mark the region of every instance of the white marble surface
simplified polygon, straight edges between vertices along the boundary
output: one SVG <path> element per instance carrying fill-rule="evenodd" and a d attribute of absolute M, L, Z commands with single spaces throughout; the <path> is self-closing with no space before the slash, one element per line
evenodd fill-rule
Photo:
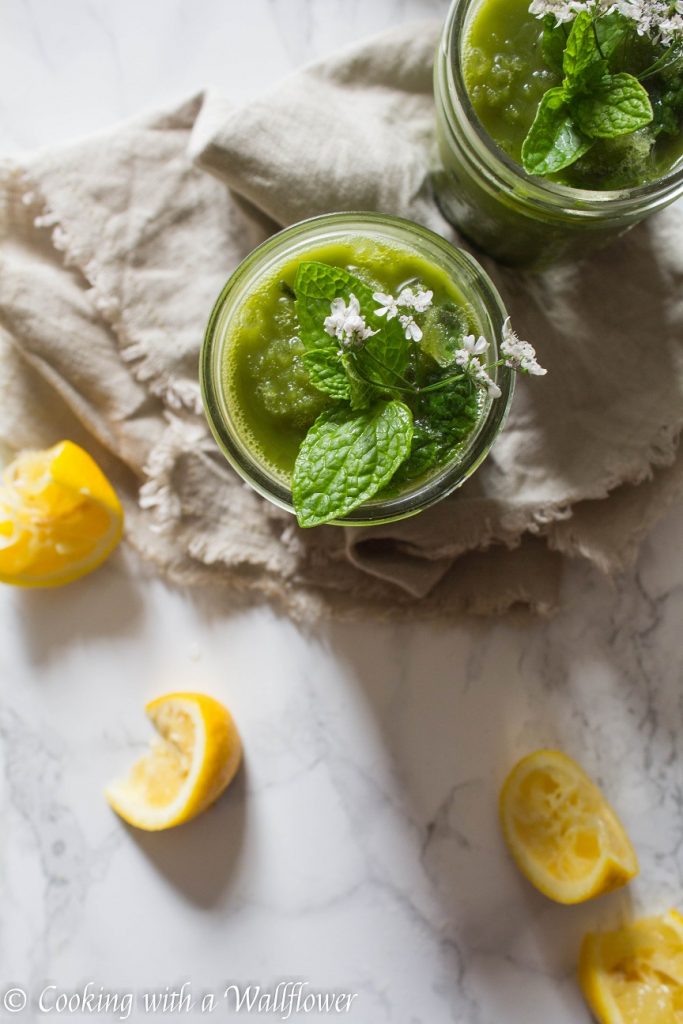
<path fill-rule="evenodd" d="M 0 721 L 4 766 L 0 777 L 0 1019 L 9 1019 L 1 993 L 18 984 L 35 998 L 48 983 L 63 991 L 142 992 L 190 983 L 194 999 L 206 990 L 219 994 L 214 1019 L 232 1018 L 220 996 L 229 982 L 273 987 L 282 979 L 303 979 L 314 989 L 358 993 L 345 1017 L 357 1024 L 588 1024 L 574 978 L 577 947 L 586 928 L 613 922 L 629 910 L 655 912 L 683 902 L 683 773 L 680 766 L 683 525 L 674 509 L 646 543 L 637 567 L 615 586 L 577 567 L 567 577 L 564 610 L 553 622 L 464 622 L 446 627 L 328 626 L 308 637 L 266 609 L 230 618 L 216 614 L 199 596 L 170 591 L 123 550 L 100 573 L 59 593 L 0 593 Z M 442 0 L 102 0 L 3 0 L 0 10 L 0 151 L 10 152 L 67 139 L 210 82 L 241 100 L 302 62 L 397 19 L 442 13 Z M 581 760 L 609 792 L 637 844 L 643 873 L 629 891 L 574 910 L 553 906 L 523 883 L 505 855 L 496 823 L 496 790 L 515 757 L 541 745 L 562 746 Z M 107 810 L 101 788 L 149 738 L 141 706 L 147 698 L 174 687 L 208 689 L 232 706 L 245 740 L 246 768 L 227 796 L 200 820 L 174 833 L 150 836 L 128 830 Z M 14 1019 L 42 1020 L 46 1015 L 29 1006 Z M 196 1009 L 167 1018 L 207 1019 Z M 128 1019 L 147 1019 L 139 1007 Z"/>

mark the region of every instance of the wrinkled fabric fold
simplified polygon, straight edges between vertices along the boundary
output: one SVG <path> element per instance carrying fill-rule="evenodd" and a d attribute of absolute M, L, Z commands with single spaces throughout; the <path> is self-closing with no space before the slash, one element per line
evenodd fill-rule
<path fill-rule="evenodd" d="M 394 30 L 303 70 L 243 108 L 210 93 L 71 145 L 0 166 L 0 380 L 7 399 L 0 410 L 0 442 L 6 452 L 71 436 L 94 449 L 114 475 L 127 505 L 129 541 L 169 577 L 180 582 L 217 586 L 232 600 L 272 599 L 303 619 L 327 610 L 341 614 L 416 615 L 502 611 L 517 603 L 545 613 L 557 605 L 562 565 L 566 557 L 580 557 L 611 573 L 630 563 L 648 529 L 683 490 L 683 465 L 677 445 L 683 419 L 683 211 L 680 204 L 657 215 L 585 263 L 532 277 L 482 261 L 500 291 L 519 334 L 533 342 L 549 376 L 519 382 L 508 424 L 484 466 L 458 493 L 414 519 L 377 528 L 300 530 L 290 516 L 263 501 L 244 485 L 218 453 L 202 415 L 196 362 L 208 313 L 227 276 L 251 249 L 279 227 L 311 215 L 343 209 L 376 210 L 412 218 L 462 245 L 435 205 L 429 182 L 434 153 L 431 63 L 439 27 L 432 22 Z"/>

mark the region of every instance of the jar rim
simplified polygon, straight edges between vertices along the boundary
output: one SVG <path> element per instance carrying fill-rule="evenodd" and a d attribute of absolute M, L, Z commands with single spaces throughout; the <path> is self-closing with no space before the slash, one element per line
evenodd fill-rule
<path fill-rule="evenodd" d="M 333 237 L 372 234 L 397 244 L 401 242 L 421 255 L 438 254 L 444 262 L 450 264 L 450 273 L 468 302 L 476 299 L 478 320 L 484 318 L 496 353 L 507 312 L 493 283 L 478 262 L 467 253 L 453 246 L 441 236 L 417 223 L 396 216 L 362 211 L 347 211 L 312 217 L 285 228 L 261 243 L 239 264 L 222 289 L 210 314 L 200 354 L 199 373 L 203 404 L 208 423 L 219 448 L 239 475 L 261 495 L 288 512 L 294 513 L 291 489 L 259 460 L 238 433 L 230 419 L 220 373 L 227 336 L 226 319 L 231 309 L 237 309 L 254 281 L 300 248 L 306 250 Z M 370 500 L 332 525 L 364 526 L 390 522 L 416 514 L 450 494 L 472 474 L 486 457 L 507 416 L 514 388 L 514 373 L 505 366 L 497 367 L 496 381 L 502 393 L 498 399 L 489 399 L 472 433 L 463 444 L 464 449 L 422 482 L 391 497 Z"/>
<path fill-rule="evenodd" d="M 477 157 L 477 167 L 498 188 L 513 189 L 524 183 L 524 203 L 545 208 L 550 206 L 573 217 L 621 218 L 625 213 L 653 211 L 683 195 L 683 161 L 662 177 L 630 189 L 610 190 L 593 190 L 576 188 L 531 175 L 499 147 L 488 133 L 476 114 L 467 89 L 463 72 L 462 45 L 466 39 L 467 19 L 471 11 L 483 0 L 452 0 L 437 54 L 437 73 L 445 75 L 447 87 L 442 92 L 451 131 L 455 123 L 466 128 L 472 151 Z M 457 117 L 459 111 L 466 116 Z"/>

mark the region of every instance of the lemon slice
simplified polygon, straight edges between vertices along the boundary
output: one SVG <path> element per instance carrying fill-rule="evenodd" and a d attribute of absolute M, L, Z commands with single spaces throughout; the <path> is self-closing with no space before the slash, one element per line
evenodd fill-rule
<path fill-rule="evenodd" d="M 638 873 L 637 858 L 622 825 L 598 789 L 576 762 L 560 751 L 541 750 L 524 758 L 513 768 L 502 789 L 500 800 L 500 815 L 505 838 L 514 859 L 525 877 L 547 897 L 564 904 L 579 903 L 624 885 Z"/>
<path fill-rule="evenodd" d="M 581 986 L 588 1003 L 599 1024 L 683 1024 L 683 917 L 673 909 L 661 917 L 638 920 L 617 931 L 586 935 L 582 946 L 579 970 Z"/>
<path fill-rule="evenodd" d="M 63 441 L 47 451 L 25 451 L 4 469 L 0 491 L 0 582 L 27 587 L 47 587 L 60 585 L 76 580 L 96 568 L 110 555 L 121 539 L 123 527 L 123 510 L 114 490 L 91 456 L 73 442 Z"/>
<path fill-rule="evenodd" d="M 167 829 L 190 820 L 202 812 L 220 796 L 236 774 L 241 760 L 241 743 L 235 724 L 228 710 L 217 700 L 199 693 L 173 693 L 158 698 L 148 704 L 145 711 L 160 736 L 152 743 L 151 751 L 134 765 L 128 777 L 114 782 L 107 787 L 105 794 L 112 808 L 129 824 L 148 831 Z"/>

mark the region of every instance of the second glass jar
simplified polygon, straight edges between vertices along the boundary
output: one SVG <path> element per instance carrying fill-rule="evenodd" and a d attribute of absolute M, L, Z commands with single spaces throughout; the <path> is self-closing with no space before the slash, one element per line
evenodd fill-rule
<path fill-rule="evenodd" d="M 674 170 L 659 180 L 635 188 L 616 191 L 593 191 L 573 188 L 529 175 L 497 146 L 479 122 L 467 91 L 463 70 L 469 26 L 482 0 L 453 0 L 436 55 L 434 77 L 438 140 L 441 165 L 434 175 L 435 192 L 444 215 L 475 245 L 505 264 L 538 270 L 554 264 L 573 261 L 616 238 L 641 220 L 683 195 L 683 167 Z"/>

